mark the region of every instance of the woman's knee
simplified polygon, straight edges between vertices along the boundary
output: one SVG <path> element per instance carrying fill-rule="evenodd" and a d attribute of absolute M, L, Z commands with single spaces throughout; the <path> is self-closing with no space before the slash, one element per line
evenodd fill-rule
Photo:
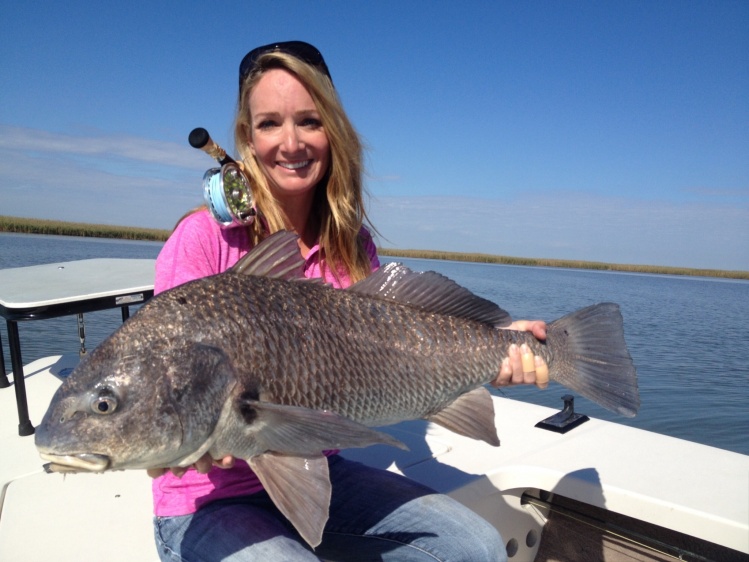
<path fill-rule="evenodd" d="M 476 513 L 453 499 L 443 495 L 435 495 L 428 500 L 438 502 L 432 507 L 441 514 L 439 518 L 432 519 L 434 526 L 435 533 L 434 537 L 425 538 L 426 545 L 433 540 L 433 547 L 426 546 L 428 550 L 432 550 L 436 553 L 444 553 L 444 560 L 480 562 L 503 562 L 507 560 L 507 555 L 503 540 L 497 530 L 488 522 Z"/>
<path fill-rule="evenodd" d="M 158 556 L 162 562 L 180 562 L 183 560 L 179 552 L 179 548 L 189 516 L 175 517 L 157 517 L 153 518 L 154 535 Z"/>

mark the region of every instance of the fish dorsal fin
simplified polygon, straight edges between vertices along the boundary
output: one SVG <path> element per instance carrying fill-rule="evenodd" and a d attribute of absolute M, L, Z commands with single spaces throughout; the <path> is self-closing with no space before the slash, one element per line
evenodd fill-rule
<path fill-rule="evenodd" d="M 300 252 L 297 235 L 287 231 L 278 231 L 263 240 L 232 267 L 230 271 L 240 274 L 277 278 L 290 280 L 304 278 L 304 260 Z"/>
<path fill-rule="evenodd" d="M 436 272 L 414 272 L 404 265 L 396 263 L 388 263 L 363 280 L 350 287 L 349 291 L 406 304 L 434 313 L 467 319 L 498 327 L 508 326 L 512 320 L 509 314 L 494 303 L 480 297 L 446 277 Z"/>

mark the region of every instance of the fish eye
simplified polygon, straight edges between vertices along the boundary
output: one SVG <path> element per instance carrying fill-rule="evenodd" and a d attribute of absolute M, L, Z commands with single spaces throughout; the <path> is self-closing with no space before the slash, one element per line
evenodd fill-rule
<path fill-rule="evenodd" d="M 118 403 L 116 397 L 110 389 L 104 387 L 97 395 L 92 398 L 91 405 L 91 409 L 93 413 L 101 415 L 106 415 L 114 413 L 116 411 Z"/>

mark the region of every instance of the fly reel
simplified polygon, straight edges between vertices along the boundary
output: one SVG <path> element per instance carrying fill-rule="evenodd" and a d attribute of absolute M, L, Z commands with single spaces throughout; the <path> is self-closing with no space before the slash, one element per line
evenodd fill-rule
<path fill-rule="evenodd" d="M 203 178 L 204 200 L 213 218 L 224 228 L 249 225 L 253 222 L 256 215 L 249 181 L 239 167 L 233 162 L 229 162 L 218 168 L 212 168 L 206 171 Z"/>
<path fill-rule="evenodd" d="M 249 225 L 253 222 L 257 212 L 253 205 L 252 193 L 249 181 L 236 162 L 226 154 L 225 150 L 215 143 L 204 128 L 196 128 L 190 134 L 188 140 L 191 146 L 204 151 L 210 156 L 218 161 L 221 167 L 208 169 L 203 177 L 204 199 L 212 217 L 224 228 L 230 228 Z"/>

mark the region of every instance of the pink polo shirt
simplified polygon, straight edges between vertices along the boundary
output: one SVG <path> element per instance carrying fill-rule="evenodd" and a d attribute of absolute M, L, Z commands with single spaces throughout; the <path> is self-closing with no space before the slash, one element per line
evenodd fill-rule
<path fill-rule="evenodd" d="M 243 228 L 222 229 L 210 216 L 207 210 L 201 210 L 186 217 L 177 227 L 165 244 L 156 261 L 155 294 L 192 280 L 220 273 L 228 269 L 252 248 L 247 231 Z M 154 513 L 158 516 L 175 516 L 191 514 L 204 505 L 215 500 L 252 494 L 262 490 L 262 486 L 255 474 L 244 461 L 238 460 L 232 469 L 213 468 L 208 474 L 200 474 L 191 468 L 179 479 L 169 472 L 153 480 Z M 317 244 L 310 251 L 305 261 L 304 274 L 307 278 L 323 277 L 320 259 L 320 249 Z M 380 267 L 376 248 L 369 232 L 363 229 L 362 233 L 366 250 L 374 270 Z M 344 288 L 352 284 L 348 275 L 342 275 L 340 281 L 336 280 L 330 271 L 326 268 L 324 277 L 327 282 L 338 288 Z"/>

